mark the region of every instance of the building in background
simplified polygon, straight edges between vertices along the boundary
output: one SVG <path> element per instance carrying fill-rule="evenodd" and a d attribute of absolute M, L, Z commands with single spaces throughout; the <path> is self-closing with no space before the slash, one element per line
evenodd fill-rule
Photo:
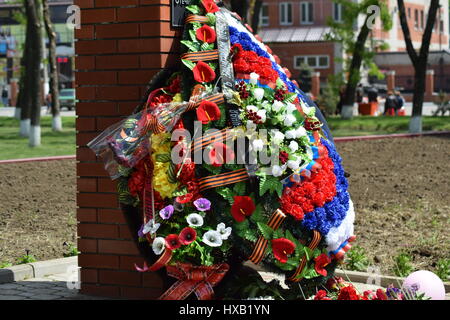
<path fill-rule="evenodd" d="M 338 73 L 343 70 L 342 60 L 345 56 L 341 44 L 326 41 L 325 36 L 330 30 L 327 23 L 329 19 L 341 21 L 343 13 L 343 7 L 332 0 L 286 1 L 275 0 L 264 0 L 260 16 L 260 29 L 259 34 L 290 70 L 295 78 L 299 77 L 302 64 L 306 64 L 320 74 L 320 82 L 324 86 L 329 75 Z M 406 51 L 403 35 L 398 15 L 397 0 L 386 0 L 393 19 L 393 28 L 387 32 L 383 32 L 378 18 L 370 34 L 369 46 L 377 40 L 383 40 L 389 45 L 389 49 L 384 52 L 379 52 L 375 60 L 382 71 L 386 73 L 393 70 L 398 78 L 397 85 L 406 90 L 412 90 L 412 81 L 415 74 Z M 435 24 L 431 41 L 430 69 L 435 69 L 435 80 L 436 88 L 450 92 L 450 79 L 449 72 L 445 73 L 443 67 L 448 59 L 449 39 L 449 8 L 448 0 L 440 0 L 441 4 Z M 415 47 L 420 48 L 422 35 L 424 31 L 430 0 L 405 0 L 406 12 L 412 39 Z M 355 35 L 363 22 L 363 16 L 355 25 Z"/>
<path fill-rule="evenodd" d="M 22 6 L 14 1 L 0 0 L 0 86 L 6 84 L 11 86 L 10 91 L 14 91 L 13 87 L 17 88 L 17 81 L 20 77 L 20 61 L 25 40 L 25 25 L 18 22 L 16 18 L 17 12 Z M 74 30 L 66 24 L 69 16 L 67 12 L 67 7 L 73 4 L 73 0 L 49 0 L 49 5 L 51 18 L 57 37 L 57 46 L 56 50 L 57 56 L 57 66 L 59 71 L 60 83 L 66 87 L 72 87 L 74 78 L 73 74 L 74 54 Z M 44 29 L 44 41 L 48 48 L 48 40 Z M 11 100 L 15 94 L 11 93 Z M 46 83 L 44 89 L 49 87 Z"/>

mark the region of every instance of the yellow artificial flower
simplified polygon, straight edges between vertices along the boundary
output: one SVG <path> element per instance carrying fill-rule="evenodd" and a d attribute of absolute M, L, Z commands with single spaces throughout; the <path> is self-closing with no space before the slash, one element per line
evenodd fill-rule
<path fill-rule="evenodd" d="M 154 165 L 153 188 L 160 193 L 162 198 L 168 198 L 172 197 L 173 192 L 178 188 L 178 183 L 170 183 L 168 177 L 168 173 L 170 166 L 170 162 L 159 162 L 155 159 L 157 154 L 166 154 L 171 152 L 171 148 L 170 133 L 153 134 L 151 138 L 152 146 L 152 158 Z"/>
<path fill-rule="evenodd" d="M 172 101 L 173 102 L 183 102 L 182 95 L 179 93 L 178 93 L 174 95 Z"/>

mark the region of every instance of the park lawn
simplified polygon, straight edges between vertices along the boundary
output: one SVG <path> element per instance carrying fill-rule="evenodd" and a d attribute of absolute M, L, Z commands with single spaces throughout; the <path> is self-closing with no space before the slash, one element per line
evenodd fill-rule
<path fill-rule="evenodd" d="M 407 133 L 409 124 L 410 117 L 399 117 L 381 116 L 377 117 L 363 116 L 359 116 L 349 120 L 344 120 L 339 117 L 330 117 L 326 119 L 334 137 L 338 137 L 389 134 L 398 133 Z M 448 116 L 441 117 L 425 116 L 423 119 L 423 131 L 450 131 L 450 117 Z"/>
<path fill-rule="evenodd" d="M 28 147 L 28 138 L 20 137 L 18 133 L 19 131 L 19 120 L 9 117 L 0 117 L 0 160 L 41 157 L 67 155 L 75 155 L 76 149 L 75 124 L 75 117 L 62 117 L 63 128 L 63 132 L 52 132 L 51 125 L 52 120 L 51 116 L 45 116 L 41 118 L 41 146 L 32 148 Z"/>

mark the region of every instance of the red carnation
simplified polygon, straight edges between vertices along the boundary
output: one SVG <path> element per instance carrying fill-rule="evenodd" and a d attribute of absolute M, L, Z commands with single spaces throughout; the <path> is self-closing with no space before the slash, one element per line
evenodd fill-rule
<path fill-rule="evenodd" d="M 337 299 L 340 300 L 360 300 L 358 295 L 354 287 L 352 286 L 349 286 L 342 288 L 340 291 Z"/>
<path fill-rule="evenodd" d="M 179 240 L 182 245 L 188 245 L 195 241 L 197 235 L 196 231 L 192 228 L 191 227 L 187 227 L 183 229 L 182 230 L 179 235 Z"/>
<path fill-rule="evenodd" d="M 202 4 L 207 12 L 210 13 L 215 13 L 215 12 L 219 11 L 219 7 L 216 5 L 214 0 L 201 0 Z"/>
<path fill-rule="evenodd" d="M 296 204 L 293 204 L 289 213 L 297 220 L 302 220 L 304 217 L 304 213 L 302 207 Z"/>
<path fill-rule="evenodd" d="M 145 185 L 145 177 L 144 172 L 140 171 L 136 171 L 131 174 L 130 180 L 129 178 L 128 183 L 128 187 L 131 195 L 135 197 L 142 193 L 143 190 Z"/>
<path fill-rule="evenodd" d="M 177 249 L 181 247 L 181 243 L 178 235 L 174 234 L 169 234 L 165 239 L 167 248 L 171 250 L 173 250 Z"/>
<path fill-rule="evenodd" d="M 209 152 L 209 157 L 210 163 L 212 166 L 219 167 L 226 163 L 229 163 L 234 160 L 235 156 L 234 152 L 231 148 L 224 144 L 219 142 L 217 142 L 213 144 L 212 148 Z"/>
<path fill-rule="evenodd" d="M 195 164 L 190 158 L 186 159 L 184 163 L 176 165 L 176 172 L 178 173 L 181 168 L 181 170 L 178 179 L 183 185 L 185 185 L 189 182 L 195 178 Z"/>
<path fill-rule="evenodd" d="M 231 208 L 231 213 L 234 219 L 238 222 L 242 222 L 246 219 L 244 218 L 251 216 L 254 212 L 256 208 L 256 207 L 252 199 L 248 196 L 234 196 L 234 202 Z"/>
<path fill-rule="evenodd" d="M 197 29 L 196 34 L 196 38 L 201 41 L 206 42 L 210 44 L 215 42 L 216 40 L 216 32 L 209 26 L 205 24 L 201 28 Z"/>
<path fill-rule="evenodd" d="M 202 124 L 206 124 L 210 122 L 210 121 L 214 121 L 219 120 L 221 116 L 221 112 L 219 108 L 216 103 L 210 101 L 204 100 L 197 109 L 196 111 L 198 120 L 202 122 Z"/>
<path fill-rule="evenodd" d="M 285 238 L 278 238 L 280 239 L 276 239 L 272 240 L 272 248 L 273 254 L 276 259 L 282 263 L 286 263 L 288 259 L 288 255 L 292 254 L 294 252 L 296 245 L 291 241 Z"/>
<path fill-rule="evenodd" d="M 330 257 L 327 254 L 323 253 L 314 259 L 315 263 L 315 271 L 319 274 L 323 276 L 327 276 L 327 271 L 325 268 L 331 261 Z"/>
<path fill-rule="evenodd" d="M 328 297 L 327 296 L 327 292 L 324 290 L 319 290 L 316 295 L 315 294 L 314 300 L 332 300 Z"/>
<path fill-rule="evenodd" d="M 209 65 L 201 61 L 199 61 L 193 69 L 192 72 L 193 70 L 194 79 L 198 82 L 204 83 L 213 81 L 216 77 L 216 75 L 214 71 Z"/>
<path fill-rule="evenodd" d="M 179 77 L 174 78 L 169 86 L 169 90 L 170 92 L 175 94 L 180 92 L 180 87 L 181 81 Z"/>

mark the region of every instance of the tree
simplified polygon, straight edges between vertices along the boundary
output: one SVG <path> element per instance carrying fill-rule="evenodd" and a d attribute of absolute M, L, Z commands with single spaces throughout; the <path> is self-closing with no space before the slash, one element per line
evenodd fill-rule
<path fill-rule="evenodd" d="M 261 0 L 251 0 L 250 2 L 249 11 L 250 19 L 249 17 L 250 24 L 255 34 L 258 32 L 260 16 L 260 14 L 262 7 L 263 1 Z"/>
<path fill-rule="evenodd" d="M 408 24 L 404 2 L 403 0 L 397 0 L 399 12 L 400 21 L 403 33 L 408 54 L 415 70 L 414 83 L 413 108 L 409 128 L 410 132 L 415 133 L 422 131 L 422 113 L 424 98 L 426 73 L 430 43 L 438 9 L 440 7 L 439 0 L 431 0 L 425 30 L 422 36 L 421 47 L 418 54 L 412 43 L 411 37 Z"/>
<path fill-rule="evenodd" d="M 52 123 L 52 129 L 55 131 L 62 131 L 62 124 L 60 115 L 59 90 L 59 86 L 57 66 L 56 55 L 56 33 L 54 32 L 50 17 L 50 13 L 48 4 L 48 0 L 43 0 L 43 13 L 44 23 L 46 31 L 49 41 L 49 53 L 50 79 L 51 108 L 53 118 Z"/>
<path fill-rule="evenodd" d="M 38 1 L 32 0 L 25 0 L 25 8 L 27 19 L 27 37 L 28 43 L 26 43 L 27 49 L 25 50 L 27 55 L 26 76 L 27 89 L 29 90 L 29 106 L 31 110 L 30 124 L 29 145 L 32 147 L 39 146 L 41 138 L 40 127 L 41 101 L 41 93 L 40 76 L 42 57 L 42 23 L 41 25 L 42 9 L 41 5 Z"/>
<path fill-rule="evenodd" d="M 344 71 L 347 75 L 346 88 L 345 92 L 340 102 L 344 111 L 345 106 L 350 106 L 352 110 L 355 99 L 356 87 L 361 79 L 360 74 L 360 68 L 364 65 L 368 68 L 370 74 L 380 75 L 379 71 L 373 60 L 375 50 L 370 50 L 366 47 L 366 43 L 372 28 L 374 20 L 379 12 L 383 30 L 388 32 L 392 27 L 392 20 L 384 0 L 364 0 L 360 2 L 354 2 L 350 0 L 334 0 L 334 2 L 341 5 L 343 9 L 343 14 L 342 21 L 336 21 L 329 19 L 328 23 L 332 30 L 326 39 L 342 43 L 345 52 L 347 56 L 344 66 Z M 355 21 L 357 21 L 360 15 L 364 16 L 364 22 L 361 26 L 355 41 Z M 381 49 L 386 49 L 386 43 L 379 41 L 376 46 Z"/>

